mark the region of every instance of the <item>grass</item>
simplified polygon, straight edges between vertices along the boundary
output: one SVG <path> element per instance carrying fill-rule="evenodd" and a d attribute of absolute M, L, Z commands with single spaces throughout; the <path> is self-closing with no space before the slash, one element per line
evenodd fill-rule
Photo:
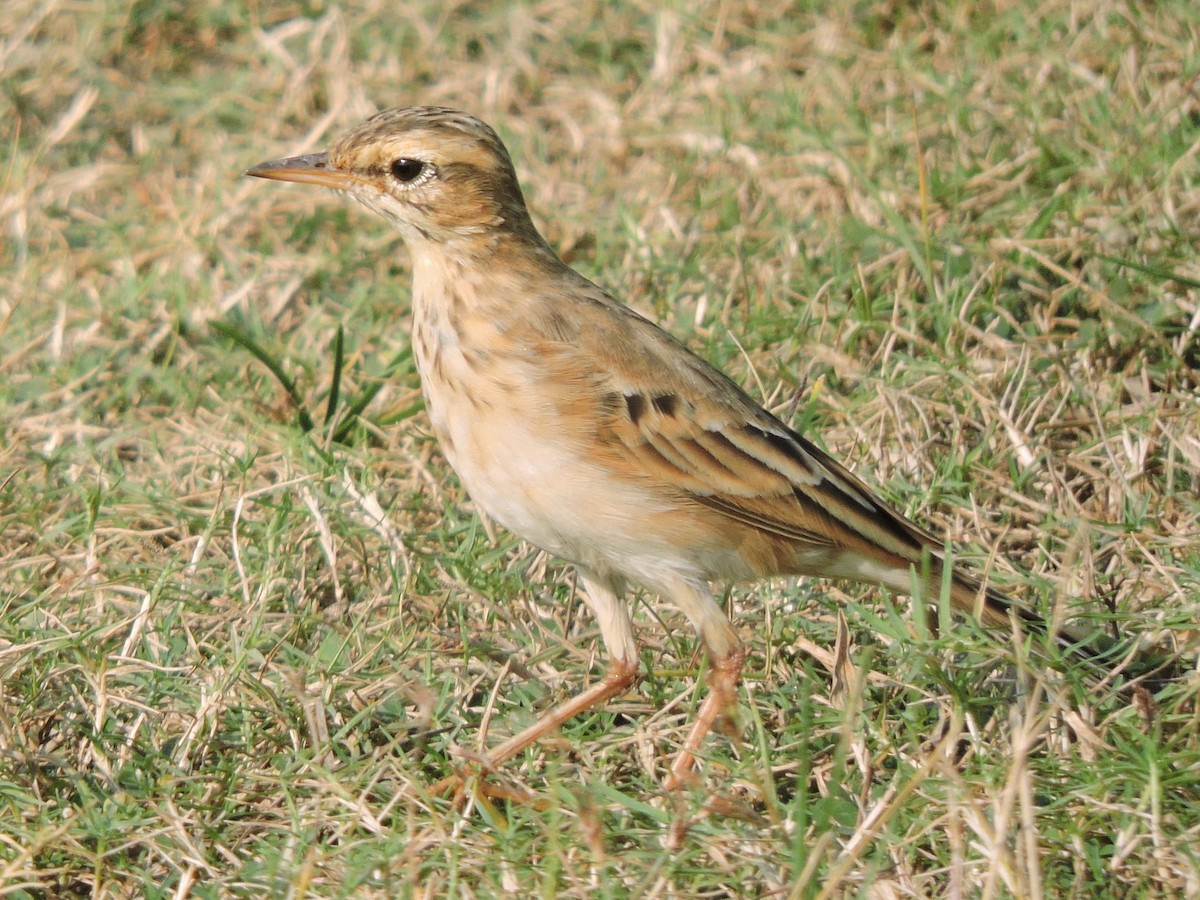
<path fill-rule="evenodd" d="M 644 597 L 637 608 L 646 682 L 607 709 L 584 716 L 504 769 L 537 803 L 478 800 L 461 812 L 426 788 L 459 763 L 452 749 L 482 750 L 602 670 L 597 631 L 575 602 L 571 571 L 478 518 L 429 436 L 407 347 L 408 255 L 387 227 L 331 197 L 237 177 L 259 160 L 319 148 L 378 106 L 436 102 L 471 109 L 496 125 L 511 147 L 537 221 L 572 264 L 666 325 L 957 547 L 964 560 L 1042 612 L 1194 653 L 1200 582 L 1200 311 L 1195 236 L 1200 230 L 1200 16 L 1190 3 L 842 4 L 355 4 L 14 4 L 0 21 L 0 425 L 0 888 L 6 896 L 600 896 L 1176 896 L 1200 893 L 1200 759 L 1194 670 L 1150 699 L 1041 664 L 1024 645 L 966 622 L 935 629 L 880 591 L 814 581 L 735 588 L 728 599 L 752 651 L 738 740 L 710 740 L 706 791 L 667 798 L 660 777 L 701 695 L 694 641 L 676 613 Z M 310 431 L 261 355 L 274 359 L 314 419 Z"/>

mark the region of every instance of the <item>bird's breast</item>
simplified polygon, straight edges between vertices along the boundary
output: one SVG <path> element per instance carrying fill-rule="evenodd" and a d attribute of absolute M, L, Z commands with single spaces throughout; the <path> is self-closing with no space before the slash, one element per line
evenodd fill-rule
<path fill-rule="evenodd" d="M 462 313 L 451 318 L 440 311 L 417 312 L 413 324 L 414 353 L 431 424 L 445 455 L 477 506 L 508 529 L 548 551 L 570 556 L 569 528 L 556 520 L 555 509 L 565 501 L 562 493 L 589 490 L 587 473 L 571 443 L 554 430 L 551 412 L 541 407 L 537 398 L 535 369 L 493 323 Z"/>
<path fill-rule="evenodd" d="M 419 304 L 414 311 L 413 345 L 429 418 L 444 453 L 476 505 L 510 531 L 550 553 L 593 569 L 624 569 L 623 561 L 647 552 L 647 537 L 632 526 L 667 511 L 669 504 L 642 483 L 619 476 L 596 450 L 597 423 L 588 403 L 573 403 L 571 415 L 566 415 L 562 398 L 580 393 L 555 382 L 555 371 L 529 346 L 519 346 L 493 317 L 465 313 L 448 319 L 443 310 L 422 310 Z M 656 556 L 671 553 L 666 545 Z"/>

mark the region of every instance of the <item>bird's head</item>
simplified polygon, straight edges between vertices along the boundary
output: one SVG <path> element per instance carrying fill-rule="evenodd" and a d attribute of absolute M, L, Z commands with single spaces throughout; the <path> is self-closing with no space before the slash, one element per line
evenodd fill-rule
<path fill-rule="evenodd" d="M 536 237 L 508 152 L 495 132 L 481 120 L 456 110 L 431 107 L 386 109 L 351 129 L 329 151 L 261 163 L 245 171 L 247 175 L 278 180 L 315 184 L 344 192 L 395 224 L 409 242 L 447 243 L 461 237 L 512 234 Z"/>

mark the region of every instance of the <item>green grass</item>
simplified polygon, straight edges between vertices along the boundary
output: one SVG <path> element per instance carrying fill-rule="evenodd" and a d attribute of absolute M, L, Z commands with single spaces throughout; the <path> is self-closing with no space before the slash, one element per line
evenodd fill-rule
<path fill-rule="evenodd" d="M 575 602 L 571 571 L 478 518 L 429 435 L 408 350 L 408 254 L 383 224 L 327 195 L 238 177 L 261 159 L 319 148 L 379 106 L 438 102 L 478 112 L 509 141 L 537 222 L 577 268 L 659 320 L 958 548 L 961 558 L 1040 611 L 1195 653 L 1200 577 L 1200 271 L 1194 238 L 1200 231 L 1200 15 L 1191 3 L 890 4 L 622 5 L 273 4 L 247 8 L 214 3 L 12 4 L 0 21 L 0 884 L 5 896 L 570 896 L 1178 896 L 1200 892 L 1200 759 L 1194 670 L 1150 701 L 1045 665 L 1027 648 L 968 622 L 935 629 L 880 591 L 815 581 L 736 588 L 729 598 L 752 652 L 737 742 L 718 736 L 705 745 L 707 790 L 665 797 L 660 779 L 699 699 L 696 646 L 678 614 L 647 596 L 637 606 L 646 682 L 504 767 L 538 802 L 475 801 L 461 811 L 426 790 L 471 752 L 487 748 L 602 671 L 597 629 Z M 234 333 L 250 337 L 292 383 L 314 426 L 306 432 L 282 383 Z M 849 666 L 831 676 L 841 610 Z M 326 416 L 335 381 L 342 418 Z"/>

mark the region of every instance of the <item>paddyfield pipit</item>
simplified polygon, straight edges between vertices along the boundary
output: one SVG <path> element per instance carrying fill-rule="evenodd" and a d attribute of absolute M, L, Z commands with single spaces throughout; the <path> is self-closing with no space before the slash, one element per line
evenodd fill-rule
<path fill-rule="evenodd" d="M 567 719 L 628 689 L 638 677 L 638 651 L 625 594 L 632 583 L 672 602 L 690 619 L 710 659 L 709 692 L 671 769 L 668 785 L 682 784 L 691 772 L 694 754 L 718 717 L 732 706 L 745 655 L 742 641 L 715 600 L 712 585 L 788 575 L 820 576 L 882 585 L 898 592 L 937 596 L 946 578 L 953 607 L 993 625 L 1021 624 L 1045 631 L 1041 619 L 957 568 L 946 574 L 942 542 L 889 506 L 852 473 L 759 405 L 736 384 L 675 339 L 566 265 L 535 229 L 507 151 L 493 129 L 475 117 L 451 109 L 418 107 L 384 110 L 348 131 L 329 151 L 257 164 L 247 175 L 317 185 L 344 192 L 397 227 L 413 255 L 412 340 L 429 418 L 444 453 L 478 507 L 515 534 L 576 566 L 611 660 L 604 678 L 490 751 L 489 764 L 500 764 Z"/>

